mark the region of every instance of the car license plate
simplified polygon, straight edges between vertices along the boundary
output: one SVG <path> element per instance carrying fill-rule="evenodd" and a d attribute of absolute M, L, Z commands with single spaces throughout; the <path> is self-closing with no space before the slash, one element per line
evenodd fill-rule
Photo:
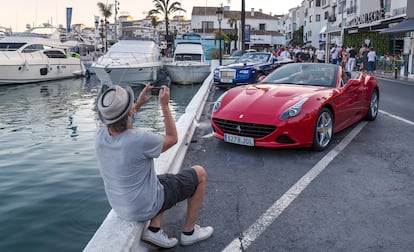
<path fill-rule="evenodd" d="M 220 81 L 223 83 L 232 83 L 232 79 L 221 79 Z"/>
<path fill-rule="evenodd" d="M 227 142 L 242 145 L 250 146 L 254 146 L 254 139 L 250 137 L 246 137 L 229 134 L 224 133 L 224 141 Z"/>

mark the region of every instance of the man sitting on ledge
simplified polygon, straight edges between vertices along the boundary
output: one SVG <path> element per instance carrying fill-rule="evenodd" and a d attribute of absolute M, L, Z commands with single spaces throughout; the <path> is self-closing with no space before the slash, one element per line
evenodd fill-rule
<path fill-rule="evenodd" d="M 213 227 L 201 227 L 195 224 L 205 193 L 207 175 L 203 167 L 196 165 L 177 174 L 168 174 L 156 175 L 154 167 L 154 159 L 177 143 L 178 138 L 175 124 L 169 107 L 170 91 L 166 85 L 161 88 L 158 99 L 164 116 L 165 135 L 133 129 L 135 114 L 143 104 L 149 101 L 153 97 L 147 94 L 153 87 L 149 84 L 142 90 L 135 104 L 133 90 L 129 87 L 124 88 L 117 85 L 108 88 L 101 96 L 98 101 L 98 113 L 100 120 L 107 126 L 97 130 L 95 137 L 96 141 L 95 146 L 100 172 L 104 182 L 105 191 L 110 204 L 120 218 L 131 221 L 144 221 L 151 220 L 148 229 L 144 230 L 142 240 L 164 248 L 171 248 L 177 245 L 178 241 L 176 238 L 169 238 L 160 227 L 164 211 L 172 207 L 177 203 L 186 199 L 188 200 L 187 213 L 181 237 L 181 245 L 190 245 L 208 238 L 213 234 Z"/>

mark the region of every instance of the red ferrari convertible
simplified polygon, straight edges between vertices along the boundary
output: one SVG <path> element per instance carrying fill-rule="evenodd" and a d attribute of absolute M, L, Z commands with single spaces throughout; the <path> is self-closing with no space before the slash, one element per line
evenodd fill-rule
<path fill-rule="evenodd" d="M 362 72 L 346 72 L 339 66 L 330 64 L 308 63 L 295 63 L 285 65 L 277 69 L 266 77 L 260 83 L 236 87 L 229 90 L 222 94 L 214 104 L 211 122 L 215 137 L 230 143 L 252 146 L 273 147 L 311 147 L 316 150 L 325 150 L 331 142 L 334 134 L 363 119 L 373 120 L 377 117 L 379 101 L 379 86 L 375 77 Z"/>

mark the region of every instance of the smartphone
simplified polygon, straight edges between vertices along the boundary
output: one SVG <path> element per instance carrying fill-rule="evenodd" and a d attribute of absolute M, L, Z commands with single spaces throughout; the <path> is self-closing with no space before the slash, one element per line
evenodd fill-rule
<path fill-rule="evenodd" d="M 152 87 L 151 90 L 151 95 L 154 96 L 158 96 L 161 88 L 163 87 Z"/>

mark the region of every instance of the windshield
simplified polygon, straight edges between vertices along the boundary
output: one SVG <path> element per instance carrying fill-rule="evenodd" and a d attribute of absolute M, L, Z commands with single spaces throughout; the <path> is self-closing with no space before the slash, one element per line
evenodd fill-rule
<path fill-rule="evenodd" d="M 26 44 L 27 43 L 0 43 L 0 51 L 14 51 L 20 48 Z"/>
<path fill-rule="evenodd" d="M 269 58 L 272 55 L 269 53 L 247 53 L 243 55 L 238 59 L 235 61 L 239 63 L 254 62 L 258 62 L 263 63 L 268 62 Z"/>
<path fill-rule="evenodd" d="M 338 68 L 336 65 L 329 64 L 309 63 L 295 63 L 293 64 L 287 64 L 277 69 L 265 78 L 261 83 L 289 84 L 318 86 L 335 87 L 337 78 Z"/>

